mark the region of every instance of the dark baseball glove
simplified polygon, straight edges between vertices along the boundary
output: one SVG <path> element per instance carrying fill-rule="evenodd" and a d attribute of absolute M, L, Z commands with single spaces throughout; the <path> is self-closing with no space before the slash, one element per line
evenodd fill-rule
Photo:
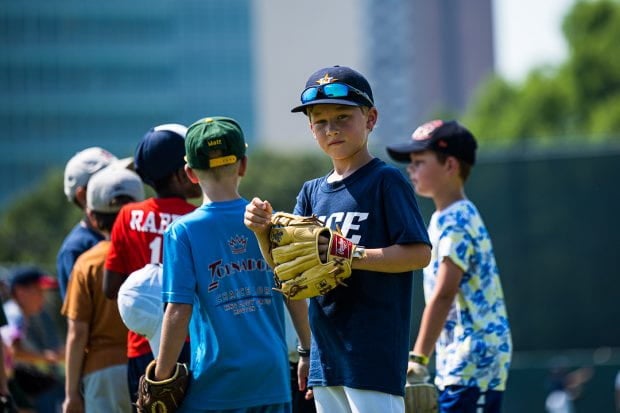
<path fill-rule="evenodd" d="M 154 380 L 154 373 L 156 362 L 154 359 L 149 364 L 144 375 L 142 375 L 139 381 L 138 394 L 136 406 L 139 413 L 172 413 L 177 411 L 185 396 L 189 380 L 188 370 L 185 364 L 177 363 L 173 376 L 168 379 L 160 381 Z"/>
<path fill-rule="evenodd" d="M 339 285 L 347 285 L 342 281 L 351 276 L 351 263 L 356 246 L 337 231 L 333 231 L 325 226 L 316 216 L 306 217 L 280 212 L 273 215 L 271 221 L 270 239 L 271 247 L 267 260 L 274 264 L 274 271 L 278 286 L 277 290 L 283 293 L 288 299 L 299 300 L 326 294 Z M 319 239 L 322 235 L 328 242 L 327 252 L 322 259 L 319 250 Z"/>
<path fill-rule="evenodd" d="M 0 413 L 18 413 L 18 411 L 17 407 L 15 403 L 10 395 L 0 395 Z"/>

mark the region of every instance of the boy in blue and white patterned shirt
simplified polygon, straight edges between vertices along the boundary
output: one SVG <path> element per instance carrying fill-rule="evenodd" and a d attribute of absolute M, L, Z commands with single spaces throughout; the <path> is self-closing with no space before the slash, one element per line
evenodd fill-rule
<path fill-rule="evenodd" d="M 456 121 L 434 120 L 417 128 L 410 142 L 388 146 L 387 151 L 394 160 L 409 163 L 407 170 L 415 190 L 419 195 L 433 199 L 436 209 L 432 216 L 428 227 L 429 237 L 433 245 L 431 262 L 424 270 L 424 289 L 426 304 L 419 331 L 408 365 L 408 382 L 413 383 L 427 381 L 429 377 L 427 365 L 434 348 L 436 355 L 436 372 L 435 383 L 440 391 L 439 402 L 440 412 L 475 412 L 494 413 L 500 411 L 503 392 L 506 386 L 512 351 L 512 342 L 500 279 L 489 234 L 476 207 L 465 195 L 464 184 L 475 162 L 476 142 L 472 134 Z"/>

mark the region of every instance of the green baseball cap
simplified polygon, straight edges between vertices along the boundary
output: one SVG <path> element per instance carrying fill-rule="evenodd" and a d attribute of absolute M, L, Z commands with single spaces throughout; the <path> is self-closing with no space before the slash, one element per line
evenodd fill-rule
<path fill-rule="evenodd" d="M 243 158 L 245 154 L 247 146 L 245 142 L 243 133 L 238 123 L 234 119 L 225 117 L 207 117 L 193 123 L 188 129 L 185 140 L 186 156 L 186 160 L 189 167 L 204 170 L 221 166 L 232 164 Z"/>

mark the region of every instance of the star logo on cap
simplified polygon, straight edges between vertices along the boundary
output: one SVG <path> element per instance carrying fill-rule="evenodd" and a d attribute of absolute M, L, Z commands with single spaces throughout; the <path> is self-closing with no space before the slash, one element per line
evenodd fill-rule
<path fill-rule="evenodd" d="M 337 79 L 330 76 L 328 75 L 330 74 L 326 73 L 325 76 L 316 81 L 319 85 L 322 85 L 331 83 Z"/>

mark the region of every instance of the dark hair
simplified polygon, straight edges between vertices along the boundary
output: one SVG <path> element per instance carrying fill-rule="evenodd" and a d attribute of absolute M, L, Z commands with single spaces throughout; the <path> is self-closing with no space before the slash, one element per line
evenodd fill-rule
<path fill-rule="evenodd" d="M 167 193 L 174 189 L 173 186 L 173 180 L 181 170 L 184 174 L 184 166 L 181 166 L 166 176 L 153 182 L 151 186 L 157 194 L 163 193 Z"/>
<path fill-rule="evenodd" d="M 97 228 L 102 231 L 111 231 L 114 223 L 119 212 L 104 213 L 100 212 L 92 211 L 93 218 L 95 219 L 97 224 Z M 136 200 L 134 198 L 126 195 L 122 195 L 117 197 L 112 200 L 111 204 L 115 206 L 121 206 Z"/>
<path fill-rule="evenodd" d="M 453 156 L 459 163 L 459 175 L 464 183 L 466 182 L 471 172 L 472 166 L 471 164 L 461 159 L 448 154 L 442 152 L 432 151 L 435 155 L 437 159 L 440 164 L 444 164 L 449 156 Z"/>

